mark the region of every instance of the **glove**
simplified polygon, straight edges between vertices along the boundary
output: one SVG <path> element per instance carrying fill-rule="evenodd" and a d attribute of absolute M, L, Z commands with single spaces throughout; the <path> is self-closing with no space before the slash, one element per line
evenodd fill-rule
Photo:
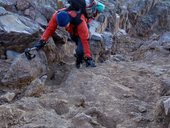
<path fill-rule="evenodd" d="M 85 57 L 84 59 L 86 63 L 86 67 L 96 67 L 95 61 L 90 57 Z"/>
<path fill-rule="evenodd" d="M 44 40 L 40 40 L 40 41 L 36 43 L 33 47 L 36 47 L 36 50 L 40 50 L 46 43 L 46 41 Z"/>

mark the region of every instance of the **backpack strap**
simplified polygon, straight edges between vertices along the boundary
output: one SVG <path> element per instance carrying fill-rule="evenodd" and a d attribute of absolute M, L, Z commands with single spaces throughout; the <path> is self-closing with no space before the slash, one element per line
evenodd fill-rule
<path fill-rule="evenodd" d="M 87 19 L 86 8 L 86 4 L 85 0 L 68 0 L 68 3 L 71 5 L 67 8 L 70 8 L 70 10 L 79 11 L 81 11 L 81 15 L 82 13 Z"/>
<path fill-rule="evenodd" d="M 71 23 L 72 23 L 76 26 L 77 26 L 82 23 L 81 16 L 81 14 L 82 13 L 73 11 L 70 13 L 71 17 Z M 76 14 L 77 15 L 74 14 L 75 12 Z"/>
<path fill-rule="evenodd" d="M 81 16 L 81 11 L 76 11 L 71 9 L 73 8 L 69 7 L 64 10 L 67 11 L 69 14 L 71 18 L 71 23 L 75 25 L 76 26 L 77 26 L 82 23 Z"/>

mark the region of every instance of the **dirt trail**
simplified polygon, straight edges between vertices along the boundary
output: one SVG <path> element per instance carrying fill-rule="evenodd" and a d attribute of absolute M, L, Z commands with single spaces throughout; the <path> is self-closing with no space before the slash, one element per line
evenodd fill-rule
<path fill-rule="evenodd" d="M 98 123 L 101 124 L 107 128 L 113 128 L 111 127 L 122 128 L 161 128 L 165 127 L 162 123 L 158 123 L 155 118 L 155 110 L 156 102 L 159 100 L 160 94 L 161 81 L 164 75 L 170 72 L 167 67 L 169 65 L 154 65 L 150 63 L 145 62 L 117 62 L 113 58 L 103 63 L 98 64 L 97 68 L 87 68 L 83 67 L 80 69 L 76 69 L 73 64 L 70 66 L 66 65 L 60 67 L 60 71 L 58 69 L 55 77 L 50 83 L 48 80 L 47 84 L 49 87 L 49 93 L 55 93 L 62 90 L 67 97 L 66 99 L 70 105 L 75 105 L 75 99 L 77 104 L 81 104 L 81 97 L 83 101 L 83 110 L 80 112 L 84 112 L 94 108 L 97 108 L 102 114 L 106 114 L 108 119 L 113 121 L 104 121 L 103 125 L 101 121 L 98 116 L 97 119 Z M 60 78 L 56 77 L 61 70 L 62 75 L 60 73 Z M 60 85 L 58 79 L 61 79 L 61 75 L 64 80 L 60 80 Z M 77 111 L 78 111 L 79 107 L 76 107 Z"/>

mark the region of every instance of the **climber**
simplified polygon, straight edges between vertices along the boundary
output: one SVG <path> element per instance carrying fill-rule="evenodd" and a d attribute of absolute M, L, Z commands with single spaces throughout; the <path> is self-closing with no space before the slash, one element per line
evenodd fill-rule
<path fill-rule="evenodd" d="M 88 13 L 84 12 L 86 13 L 82 12 L 85 10 L 82 8 L 86 8 L 86 2 L 84 1 L 85 2 L 81 4 L 77 2 L 75 3 L 74 4 L 75 0 L 69 0 L 70 4 L 71 5 L 67 8 L 64 8 L 59 10 L 54 13 L 50 21 L 49 22 L 47 27 L 40 40 L 33 46 L 38 50 L 39 50 L 45 45 L 48 40 L 53 34 L 57 28 L 57 26 L 64 27 L 70 34 L 71 39 L 75 42 L 77 47 L 75 51 L 76 51 L 75 58 L 76 56 L 76 67 L 79 69 L 84 60 L 86 64 L 86 67 L 96 67 L 95 62 L 92 58 L 90 48 L 88 38 L 89 40 L 89 33 L 87 25 L 88 20 L 94 16 L 92 15 L 88 15 Z M 88 10 L 90 7 L 89 5 Z M 77 6 L 74 5 L 77 4 Z M 79 0 L 82 1 L 84 0 Z M 97 3 L 92 3 L 95 4 Z"/>

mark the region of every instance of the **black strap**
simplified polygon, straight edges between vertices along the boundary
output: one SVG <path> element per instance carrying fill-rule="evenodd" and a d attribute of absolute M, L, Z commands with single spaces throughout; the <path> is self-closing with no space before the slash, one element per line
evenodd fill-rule
<path fill-rule="evenodd" d="M 75 8 L 72 8 L 70 5 L 69 7 L 64 10 L 68 12 L 71 11 L 75 11 L 77 15 L 75 16 L 77 17 L 72 17 L 71 15 L 71 23 L 75 25 L 76 26 L 77 26 L 82 23 L 81 16 L 82 12 L 81 14 L 81 11 L 77 11 L 73 9 Z"/>

